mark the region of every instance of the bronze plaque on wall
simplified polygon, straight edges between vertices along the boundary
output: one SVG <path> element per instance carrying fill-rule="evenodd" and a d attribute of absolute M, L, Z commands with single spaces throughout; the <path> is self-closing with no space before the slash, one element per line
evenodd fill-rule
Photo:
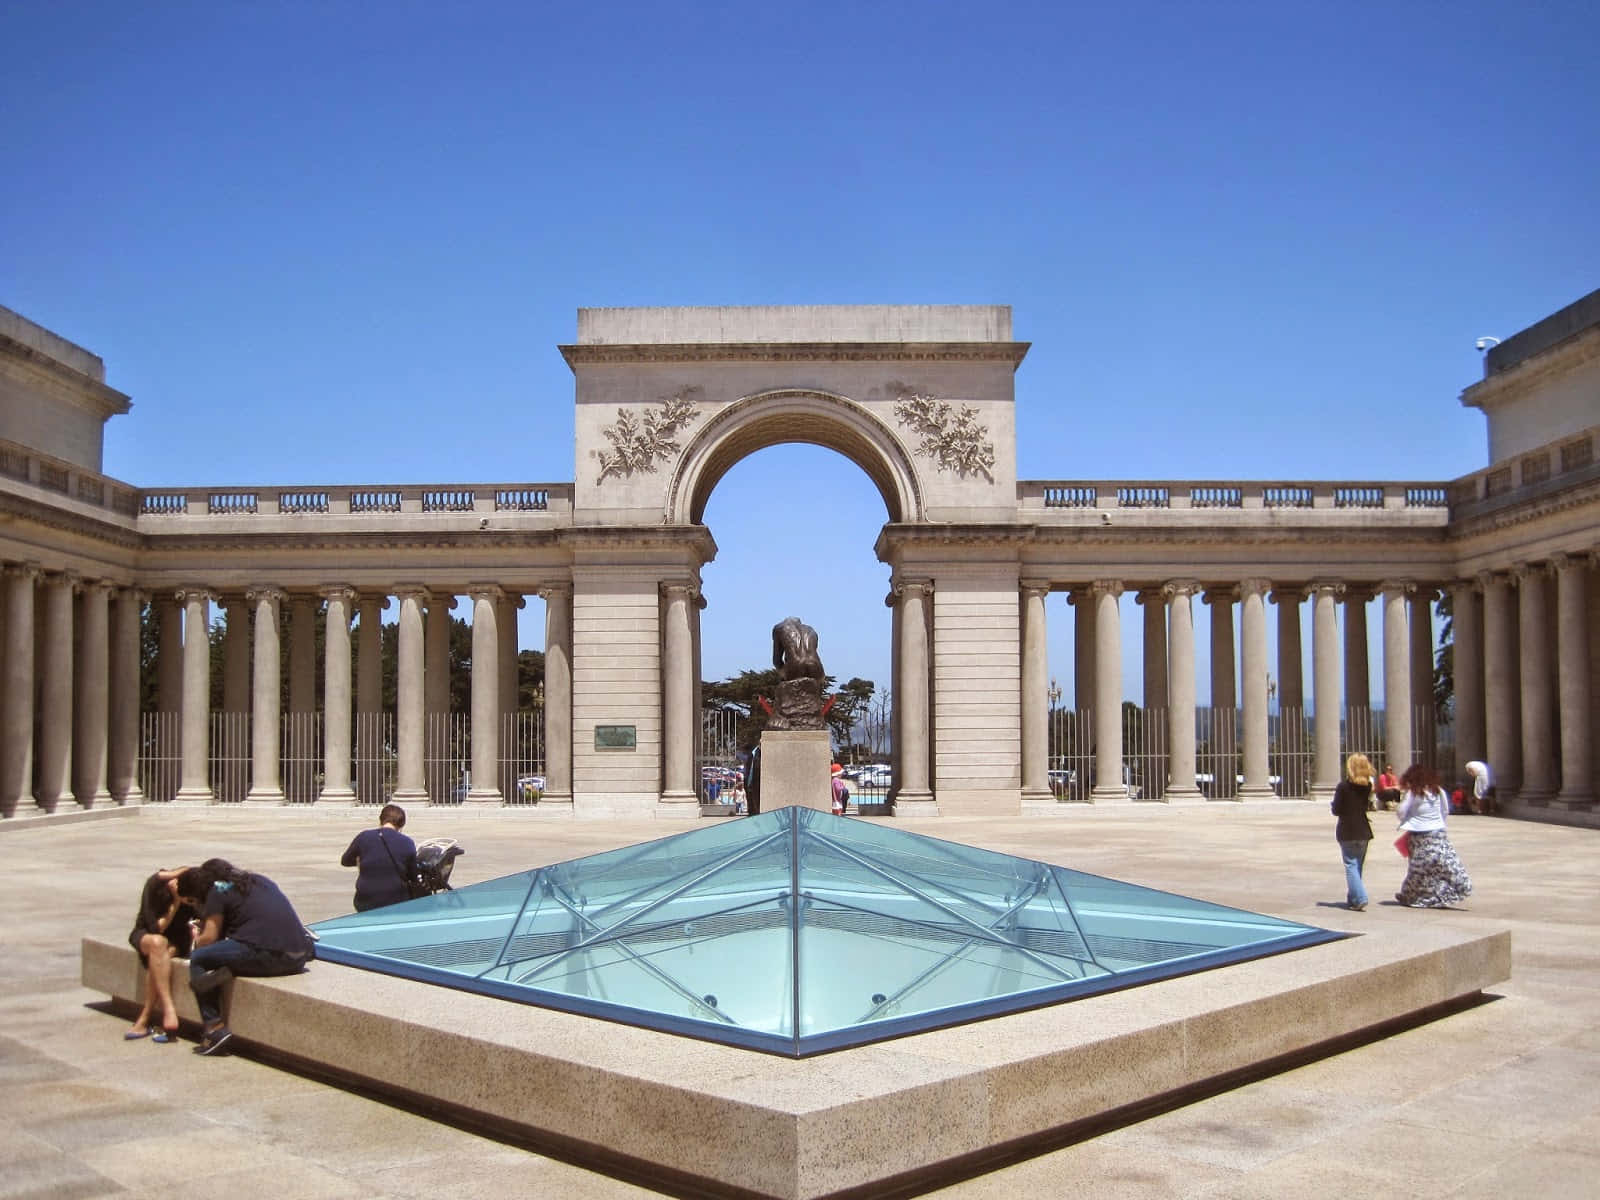
<path fill-rule="evenodd" d="M 595 729 L 594 746 L 595 750 L 635 750 L 637 746 L 636 726 L 630 725 L 597 725 Z"/>

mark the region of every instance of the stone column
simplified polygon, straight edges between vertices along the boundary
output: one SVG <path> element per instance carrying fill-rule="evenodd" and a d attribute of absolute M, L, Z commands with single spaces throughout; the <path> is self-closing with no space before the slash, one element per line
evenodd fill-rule
<path fill-rule="evenodd" d="M 1559 716 L 1561 739 L 1561 784 L 1555 803 L 1566 808 L 1586 808 L 1593 802 L 1591 730 L 1592 705 L 1590 692 L 1592 669 L 1587 578 L 1590 556 L 1554 555 L 1551 563 L 1557 575 L 1558 635 Z"/>
<path fill-rule="evenodd" d="M 1280 713 L 1295 712 L 1303 717 L 1305 705 L 1303 678 L 1303 653 L 1300 618 L 1300 604 L 1306 594 L 1301 588 L 1278 585 L 1269 597 L 1276 606 L 1278 629 L 1278 694 Z"/>
<path fill-rule="evenodd" d="M 393 798 L 398 803 L 421 803 L 427 800 L 424 769 L 424 606 L 430 603 L 429 593 L 418 585 L 402 585 L 395 590 L 399 601 L 397 704 L 398 775 Z"/>
<path fill-rule="evenodd" d="M 1412 692 L 1410 670 L 1410 635 L 1407 625 L 1406 598 L 1415 585 L 1410 582 L 1389 580 L 1379 584 L 1383 605 L 1385 728 L 1385 757 L 1401 774 L 1416 760 L 1412 742 Z"/>
<path fill-rule="evenodd" d="M 1329 801 L 1342 776 L 1340 759 L 1340 693 L 1339 636 L 1336 607 L 1344 585 L 1331 582 L 1313 582 L 1310 586 L 1312 602 L 1314 716 L 1314 754 L 1311 796 L 1314 800 Z"/>
<path fill-rule="evenodd" d="M 1212 608 L 1210 635 L 1211 663 L 1211 707 L 1219 712 L 1230 713 L 1238 708 L 1235 674 L 1235 646 L 1232 605 L 1238 589 L 1231 587 L 1209 587 L 1204 594 L 1204 602 Z"/>
<path fill-rule="evenodd" d="M 1068 602 L 1074 610 L 1074 711 L 1092 708 L 1096 694 L 1095 671 L 1096 660 L 1095 603 L 1092 588 L 1080 586 L 1069 591 Z"/>
<path fill-rule="evenodd" d="M 543 708 L 546 788 L 539 804 L 572 806 L 572 587 L 562 582 L 542 588 L 540 592 L 546 603 L 544 702 Z"/>
<path fill-rule="evenodd" d="M 1164 589 L 1159 586 L 1143 588 L 1136 593 L 1135 600 L 1143 609 L 1143 635 L 1142 656 L 1143 678 L 1143 706 L 1147 709 L 1165 710 L 1169 706 L 1167 657 L 1168 649 L 1167 616 Z"/>
<path fill-rule="evenodd" d="M 1169 774 L 1164 799 L 1169 803 L 1199 802 L 1204 798 L 1196 783 L 1196 688 L 1192 598 L 1201 588 L 1196 581 L 1176 580 L 1166 584 L 1162 590 L 1168 599 L 1168 632 L 1169 698 L 1168 721 L 1170 755 Z"/>
<path fill-rule="evenodd" d="M 295 595 L 290 600 L 289 713 L 310 713 L 316 710 L 314 678 L 316 665 L 315 644 L 315 601 L 311 596 Z"/>
<path fill-rule="evenodd" d="M 696 595 L 694 587 L 686 583 L 667 583 L 662 586 L 665 604 L 663 672 L 663 720 L 664 786 L 658 811 L 661 815 L 689 817 L 698 815 L 698 796 L 694 779 L 693 741 L 695 718 L 693 704 L 691 607 Z"/>
<path fill-rule="evenodd" d="M 246 597 L 241 594 L 224 597 L 223 604 L 226 615 L 226 630 L 224 638 L 224 654 L 223 711 L 231 713 L 249 712 L 251 707 L 251 630 Z"/>
<path fill-rule="evenodd" d="M 1451 584 L 1452 604 L 1452 669 L 1454 685 L 1454 713 L 1458 777 L 1467 761 L 1481 761 L 1487 759 L 1485 737 L 1484 648 L 1484 625 L 1482 599 L 1477 583 L 1472 580 L 1456 580 Z"/>
<path fill-rule="evenodd" d="M 247 592 L 247 599 L 255 608 L 253 632 L 255 646 L 252 685 L 252 773 L 245 803 L 282 804 L 285 799 L 281 778 L 280 757 L 281 716 L 280 615 L 285 593 L 274 587 L 260 587 Z"/>
<path fill-rule="evenodd" d="M 499 687 L 502 666 L 499 653 L 498 606 L 504 595 L 498 587 L 485 584 L 471 584 L 467 590 L 472 603 L 472 665 L 470 676 L 472 731 L 471 742 L 471 779 L 465 802 L 470 805 L 500 805 L 504 802 L 499 783 L 500 741 L 499 737 L 501 717 Z"/>
<path fill-rule="evenodd" d="M 497 692 L 499 711 L 502 716 L 516 713 L 519 708 L 518 681 L 518 612 L 524 605 L 521 595 L 502 594 L 495 604 L 499 668 Z"/>
<path fill-rule="evenodd" d="M 152 600 L 158 626 L 157 707 L 160 712 L 181 713 L 183 688 L 183 612 L 171 594 L 157 593 Z"/>
<path fill-rule="evenodd" d="M 1485 734 L 1492 777 L 1502 802 L 1513 798 L 1521 776 L 1521 711 L 1517 659 L 1516 615 L 1512 590 L 1512 576 L 1501 573 L 1486 573 L 1481 576 L 1484 600 Z"/>
<path fill-rule="evenodd" d="M 363 594 L 359 600 L 359 620 L 357 654 L 356 712 L 364 714 L 376 714 L 382 711 L 381 611 L 388 606 L 387 597 Z"/>
<path fill-rule="evenodd" d="M 1021 800 L 1023 805 L 1055 803 L 1048 781 L 1048 647 L 1046 635 L 1046 599 L 1050 591 L 1048 582 L 1022 580 L 1021 585 L 1021 622 L 1022 642 L 1021 671 Z"/>
<path fill-rule="evenodd" d="M 35 583 L 40 573 L 37 563 L 5 566 L 2 574 L 6 593 L 3 664 L 0 692 L 0 817 L 14 817 L 24 797 L 32 797 L 33 789 L 35 642 Z"/>
<path fill-rule="evenodd" d="M 82 592 L 82 615 L 75 692 L 76 721 L 73 741 L 74 755 L 73 792 L 83 809 L 111 802 L 108 770 L 110 627 L 109 615 L 112 584 L 107 581 L 94 581 L 84 585 Z"/>
<path fill-rule="evenodd" d="M 214 597 L 209 591 L 196 587 L 178 592 L 176 596 L 184 611 L 181 765 L 180 786 L 175 798 L 177 803 L 208 804 L 214 799 L 209 780 L 209 679 L 210 671 L 209 608 Z"/>
<path fill-rule="evenodd" d="M 449 612 L 456 607 L 456 597 L 433 594 L 428 601 L 426 612 L 423 689 L 424 693 L 424 710 L 430 716 L 449 713 L 451 709 L 451 689 L 449 652 L 450 624 Z"/>
<path fill-rule="evenodd" d="M 1431 714 L 1433 707 L 1434 656 L 1432 606 L 1439 593 L 1433 586 L 1418 585 L 1409 598 L 1409 643 L 1411 698 L 1413 709 Z M 1431 736 L 1429 745 L 1413 746 L 1417 761 L 1433 763 L 1435 759 Z M 1430 720 L 1418 732 L 1419 737 L 1433 726 Z"/>
<path fill-rule="evenodd" d="M 1095 755 L 1095 781 L 1090 793 L 1091 802 L 1098 803 L 1126 801 L 1131 797 L 1123 780 L 1121 709 L 1122 695 L 1119 597 L 1123 589 L 1120 580 L 1096 580 L 1092 586 L 1095 602 L 1095 674 L 1096 686 L 1094 703 Z"/>
<path fill-rule="evenodd" d="M 1519 644 L 1521 713 L 1522 781 L 1517 797 L 1520 802 L 1543 802 L 1553 798 L 1558 789 L 1554 743 L 1554 715 L 1551 711 L 1552 669 L 1548 630 L 1547 567 L 1538 564 L 1519 568 Z"/>
<path fill-rule="evenodd" d="M 339 585 L 324 588 L 321 594 L 326 603 L 324 662 L 324 770 L 319 802 L 354 804 L 356 799 L 351 776 L 352 721 L 351 687 L 352 667 L 350 628 L 351 606 L 357 597 L 354 588 Z"/>
<path fill-rule="evenodd" d="M 1265 598 L 1271 587 L 1270 581 L 1263 578 L 1252 578 L 1241 581 L 1241 677 L 1243 698 L 1242 762 L 1244 779 L 1238 794 L 1239 800 L 1270 799 L 1275 795 L 1270 781 Z"/>
<path fill-rule="evenodd" d="M 145 598 L 136 588 L 119 588 L 114 597 L 111 616 L 111 641 L 109 667 L 108 787 L 114 802 L 126 806 L 143 804 L 144 798 L 137 771 L 139 753 L 141 636 L 140 617 Z"/>
<path fill-rule="evenodd" d="M 1370 591 L 1348 586 L 1344 597 L 1345 619 L 1345 703 L 1347 713 L 1358 709 L 1371 711 L 1369 655 L 1366 606 L 1371 597 Z M 1383 764 L 1373 764 L 1380 769 Z"/>
<path fill-rule="evenodd" d="M 900 604 L 899 668 L 896 701 L 900 739 L 900 770 L 896 775 L 894 801 L 896 815 L 915 817 L 937 815 L 938 811 L 930 785 L 928 601 L 932 591 L 931 580 L 902 578 L 893 585 Z"/>
<path fill-rule="evenodd" d="M 37 678 L 42 685 L 38 716 L 40 738 L 35 775 L 37 804 L 46 812 L 54 813 L 61 800 L 70 797 L 73 752 L 74 678 L 73 597 L 78 578 L 68 573 L 51 573 L 44 576 L 43 643 L 39 655 Z"/>

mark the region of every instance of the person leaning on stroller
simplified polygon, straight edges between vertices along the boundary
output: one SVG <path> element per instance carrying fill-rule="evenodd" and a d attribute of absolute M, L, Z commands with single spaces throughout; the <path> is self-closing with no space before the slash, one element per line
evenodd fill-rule
<path fill-rule="evenodd" d="M 415 871 L 416 846 L 412 839 L 401 831 L 406 823 L 406 814 L 401 806 L 392 803 L 382 806 L 378 828 L 363 830 L 354 838 L 340 860 L 342 867 L 359 867 L 353 902 L 355 911 L 361 912 L 405 901 L 412 898 L 407 881 Z"/>

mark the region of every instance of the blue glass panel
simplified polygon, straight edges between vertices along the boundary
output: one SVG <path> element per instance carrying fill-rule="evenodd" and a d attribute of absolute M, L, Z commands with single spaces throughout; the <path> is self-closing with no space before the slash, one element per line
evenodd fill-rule
<path fill-rule="evenodd" d="M 318 957 L 426 981 L 785 1054 L 803 1055 L 1045 1004 L 1332 939 L 1340 934 L 879 825 L 804 809 L 787 808 L 318 924 Z"/>

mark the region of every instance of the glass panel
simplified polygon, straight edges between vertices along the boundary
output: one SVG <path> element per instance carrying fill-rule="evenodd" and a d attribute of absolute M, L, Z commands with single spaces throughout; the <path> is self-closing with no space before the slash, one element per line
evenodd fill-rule
<path fill-rule="evenodd" d="M 318 957 L 431 982 L 780 1053 L 803 1055 L 1067 999 L 1333 939 L 1328 931 L 857 820 L 804 809 L 786 808 L 318 924 Z"/>

